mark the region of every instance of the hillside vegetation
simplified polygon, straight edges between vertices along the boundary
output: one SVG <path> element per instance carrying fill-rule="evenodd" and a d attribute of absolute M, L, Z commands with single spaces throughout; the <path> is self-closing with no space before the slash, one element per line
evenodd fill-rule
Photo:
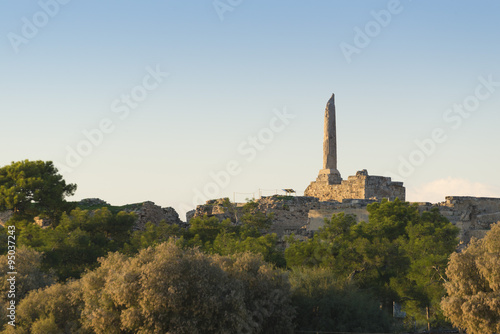
<path fill-rule="evenodd" d="M 13 209 L 14 215 L 0 231 L 1 244 L 6 246 L 9 235 L 15 234 L 17 271 L 16 284 L 16 333 L 290 333 L 294 331 L 368 332 L 387 333 L 400 331 L 406 328 L 451 327 L 447 319 L 460 326 L 453 295 L 457 291 L 451 283 L 460 268 L 457 255 L 452 256 L 452 266 L 447 265 L 458 244 L 458 229 L 436 211 L 420 213 L 416 206 L 397 200 L 370 204 L 368 221 L 357 223 L 355 217 L 343 214 L 333 215 L 313 238 L 301 241 L 291 235 L 283 245 L 274 234 L 267 233 L 274 217 L 256 211 L 253 203 L 248 204 L 239 224 L 206 216 L 192 219 L 187 227 L 165 222 L 147 224 L 144 230 L 133 230 L 135 205 L 115 207 L 105 203 L 71 203 L 64 200 L 77 186 L 67 185 L 50 163 L 24 161 L 0 169 L 0 210 Z M 13 333 L 15 328 L 7 323 L 8 259 L 7 247 L 0 248 L 1 295 L 0 328 L 6 333 Z M 51 225 L 43 228 L 33 223 L 34 215 L 50 215 Z M 393 305 L 401 305 L 406 317 L 392 318 Z M 45 173 L 24 173 L 22 168 L 35 169 L 48 165 Z M 42 179 L 36 182 L 25 181 L 26 187 L 16 186 L 24 177 Z M 480 251 L 469 251 L 470 256 L 480 256 Z M 52 182 L 45 183 L 43 178 L 48 175 Z M 59 191 L 45 190 L 51 186 Z"/>

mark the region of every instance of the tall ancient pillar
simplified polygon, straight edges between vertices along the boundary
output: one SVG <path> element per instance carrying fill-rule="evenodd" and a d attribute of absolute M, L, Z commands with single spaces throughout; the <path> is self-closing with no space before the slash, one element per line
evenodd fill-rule
<path fill-rule="evenodd" d="M 325 182 L 329 184 L 340 184 L 342 179 L 338 170 L 337 169 L 337 150 L 336 133 L 335 106 L 334 95 L 333 93 L 326 106 L 325 112 L 324 127 L 323 157 L 323 169 L 319 173 L 317 180 L 319 182 Z"/>

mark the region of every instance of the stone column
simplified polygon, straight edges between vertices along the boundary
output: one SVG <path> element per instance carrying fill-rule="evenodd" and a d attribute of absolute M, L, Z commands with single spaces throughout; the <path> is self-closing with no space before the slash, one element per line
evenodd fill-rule
<path fill-rule="evenodd" d="M 334 95 L 333 93 L 326 106 L 325 113 L 324 127 L 323 158 L 323 169 L 319 173 L 317 181 L 320 182 L 326 182 L 329 184 L 340 184 L 342 179 L 338 170 L 337 169 L 337 150 L 336 133 L 335 106 Z"/>

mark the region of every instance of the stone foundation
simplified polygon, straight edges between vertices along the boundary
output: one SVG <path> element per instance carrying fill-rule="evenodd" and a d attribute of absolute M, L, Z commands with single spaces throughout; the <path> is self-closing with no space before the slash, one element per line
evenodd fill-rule
<path fill-rule="evenodd" d="M 392 201 L 397 198 L 403 201 L 405 200 L 405 189 L 402 182 L 393 182 L 390 177 L 374 176 L 370 176 L 366 170 L 362 170 L 357 172 L 355 176 L 349 176 L 347 180 L 342 180 L 340 184 L 331 184 L 317 180 L 311 183 L 305 191 L 303 195 L 315 197 L 322 201 L 334 200 L 340 202 L 346 199 L 372 199 L 379 200 L 383 198 L 387 198 Z"/>

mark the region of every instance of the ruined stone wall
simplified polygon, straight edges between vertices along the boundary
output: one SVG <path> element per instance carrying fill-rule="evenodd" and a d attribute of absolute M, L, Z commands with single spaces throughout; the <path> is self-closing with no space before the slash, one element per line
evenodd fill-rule
<path fill-rule="evenodd" d="M 343 180 L 340 184 L 335 184 L 331 185 L 325 182 L 321 182 L 315 181 L 310 184 L 304 193 L 307 196 L 312 196 L 317 198 L 322 201 L 334 200 L 340 202 L 346 199 L 378 199 L 387 198 L 391 200 L 398 198 L 403 201 L 405 200 L 405 189 L 402 182 L 392 182 L 391 177 L 374 176 L 370 176 L 366 170 L 362 170 L 357 172 L 355 176 L 349 176 L 347 180 Z"/>
<path fill-rule="evenodd" d="M 188 223 L 192 218 L 205 216 L 211 217 L 215 216 L 221 221 L 226 219 L 230 219 L 234 223 L 236 223 L 238 219 L 238 215 L 237 204 L 235 208 L 230 207 L 226 204 L 228 200 L 224 198 L 207 201 L 205 205 L 198 205 L 194 211 L 195 212 L 189 212 L 190 215 L 186 214 L 186 218 Z"/>
<path fill-rule="evenodd" d="M 319 182 L 315 181 L 311 183 L 305 191 L 303 195 L 315 197 L 322 201 L 334 200 L 340 202 L 344 199 L 365 199 L 365 177 L 351 176 L 346 180 L 342 180 L 340 184 L 336 184 L 330 185 L 325 182 Z"/>
<path fill-rule="evenodd" d="M 304 235 L 310 235 L 324 225 L 324 218 L 330 219 L 333 214 L 344 212 L 347 214 L 355 214 L 359 221 L 368 219 L 367 205 L 376 201 L 374 200 L 346 200 L 342 203 L 331 201 L 320 202 L 318 198 L 313 197 L 299 196 L 295 197 L 289 196 L 269 196 L 256 200 L 257 205 L 257 210 L 266 214 L 274 213 L 273 223 L 268 233 L 275 233 L 281 238 L 292 233 Z M 237 218 L 242 216 L 242 209 L 244 204 L 239 204 L 236 208 L 236 212 L 229 212 L 227 206 L 224 206 L 224 199 L 210 200 L 204 205 L 199 205 L 196 210 L 193 217 L 201 217 L 205 215 L 211 217 L 216 216 L 219 220 L 230 219 L 237 224 Z"/>
<path fill-rule="evenodd" d="M 301 230 L 305 231 L 308 220 L 309 211 L 316 209 L 320 209 L 320 204 L 319 199 L 312 197 L 273 196 L 269 197 L 263 197 L 255 201 L 257 204 L 257 210 L 266 214 L 274 213 L 274 218 L 273 223 L 268 233 L 275 233 L 281 237 Z M 198 205 L 193 217 L 202 217 L 206 215 L 209 217 L 216 217 L 220 220 L 229 219 L 234 223 L 239 223 L 239 219 L 243 214 L 243 204 L 239 203 L 235 206 L 229 207 L 224 203 L 226 199 L 210 200 L 204 205 Z"/>
<path fill-rule="evenodd" d="M 500 221 L 500 198 L 473 197 L 459 196 L 447 196 L 444 202 L 433 205 L 439 208 L 441 214 L 448 218 L 454 225 L 460 228 L 460 238 L 464 243 L 468 243 L 472 237 L 481 238 L 490 230 L 492 224 Z"/>
<path fill-rule="evenodd" d="M 264 213 L 274 213 L 274 221 L 269 233 L 275 233 L 281 238 L 292 233 L 309 236 L 324 225 L 324 219 L 331 219 L 333 214 L 343 213 L 356 215 L 358 221 L 368 221 L 367 205 L 377 201 L 373 199 L 344 199 L 342 203 L 335 201 L 322 201 L 314 197 L 294 197 L 272 196 L 255 200 L 258 205 L 258 210 Z M 456 226 L 460 229 L 459 237 L 462 242 L 468 243 L 472 237 L 482 238 L 494 223 L 500 221 L 500 198 L 485 198 L 449 196 L 444 202 L 435 204 L 427 203 L 419 203 L 419 210 L 423 211 L 436 208 Z M 235 212 L 229 213 L 222 204 L 224 200 L 214 200 L 205 205 L 198 206 L 194 216 L 202 216 L 206 214 L 210 216 L 215 216 L 222 220 L 228 218 L 237 223 L 237 217 L 241 217 L 243 204 L 239 204 Z"/>
<path fill-rule="evenodd" d="M 268 233 L 275 233 L 280 237 L 295 233 L 301 230 L 305 231 L 307 227 L 309 212 L 315 209 L 320 209 L 320 204 L 319 199 L 312 197 L 286 197 L 273 196 L 269 197 L 263 197 L 257 201 L 259 210 L 266 213 L 274 213 L 274 218 L 273 223 Z"/>
<path fill-rule="evenodd" d="M 365 198 L 367 199 L 374 198 L 378 199 L 387 198 L 392 201 L 398 198 L 402 201 L 405 201 L 405 189 L 402 182 L 392 182 L 390 177 L 374 176 L 367 176 L 365 183 Z"/>
<path fill-rule="evenodd" d="M 500 221 L 500 198 L 463 197 L 461 196 L 448 196 L 445 201 L 437 204 L 427 203 L 419 203 L 419 211 L 428 211 L 434 208 L 438 208 L 441 214 L 447 218 L 453 224 L 460 229 L 459 238 L 464 244 L 469 243 L 472 237 L 481 238 L 490 230 L 492 224 Z M 319 210 L 312 210 L 309 214 L 309 224 L 307 229 L 314 231 L 319 229 L 324 223 L 325 218 L 330 219 L 333 214 L 337 214 L 341 212 L 348 214 L 355 214 L 357 217 L 357 221 L 368 221 L 368 212 L 365 207 L 370 203 L 361 201 L 355 204 L 346 203 L 332 204 Z"/>
<path fill-rule="evenodd" d="M 324 220 L 326 219 L 330 220 L 333 215 L 341 213 L 355 215 L 358 222 L 363 221 L 368 221 L 368 212 L 366 208 L 368 204 L 370 204 L 377 201 L 374 200 L 346 200 L 342 203 L 334 202 L 320 202 L 320 209 L 316 210 L 310 210 L 308 216 L 307 231 L 316 231 L 324 225 Z"/>

